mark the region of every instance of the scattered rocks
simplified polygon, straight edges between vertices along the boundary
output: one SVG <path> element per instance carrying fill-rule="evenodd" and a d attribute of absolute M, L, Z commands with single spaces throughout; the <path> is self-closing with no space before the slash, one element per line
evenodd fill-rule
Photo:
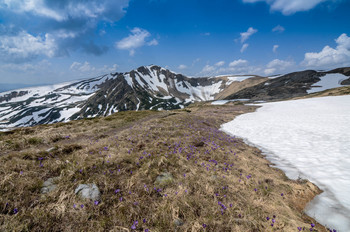
<path fill-rule="evenodd" d="M 94 200 L 99 200 L 100 198 L 100 192 L 98 187 L 94 184 L 79 184 L 77 188 L 75 190 L 75 194 L 76 194 L 82 197 L 82 198 Z"/>
<path fill-rule="evenodd" d="M 167 172 L 162 172 L 156 179 L 155 183 L 154 181 L 155 186 L 161 186 L 163 187 L 170 184 L 174 181 L 174 178 L 173 178 L 171 173 Z"/>
<path fill-rule="evenodd" d="M 51 192 L 55 190 L 57 186 L 55 183 L 59 180 L 59 177 L 52 177 L 54 178 L 50 178 L 44 182 L 42 187 L 41 189 L 41 193 L 44 194 Z"/>

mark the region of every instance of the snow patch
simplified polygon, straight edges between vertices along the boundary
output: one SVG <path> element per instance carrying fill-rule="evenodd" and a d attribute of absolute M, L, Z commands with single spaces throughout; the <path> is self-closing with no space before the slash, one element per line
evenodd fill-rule
<path fill-rule="evenodd" d="M 311 89 L 306 91 L 308 94 L 323 91 L 329 89 L 341 87 L 343 86 L 340 83 L 344 80 L 350 78 L 342 74 L 337 73 L 335 74 L 327 74 L 324 76 L 319 78 L 321 79 L 321 80 L 313 85 Z"/>
<path fill-rule="evenodd" d="M 279 168 L 284 171 L 289 178 L 295 179 L 299 177 L 306 178 L 320 187 L 324 192 L 315 198 L 306 209 L 307 214 L 326 226 L 342 231 L 350 231 L 350 132 L 349 128 L 350 122 L 350 96 L 337 96 L 259 104 L 263 106 L 255 112 L 238 116 L 232 121 L 221 126 L 222 130 L 236 136 L 245 138 L 259 147 L 266 151 L 267 158 L 273 162 Z"/>

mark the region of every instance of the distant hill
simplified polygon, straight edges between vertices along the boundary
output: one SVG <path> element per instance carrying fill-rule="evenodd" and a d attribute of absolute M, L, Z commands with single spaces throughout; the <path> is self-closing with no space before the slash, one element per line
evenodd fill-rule
<path fill-rule="evenodd" d="M 4 128 L 52 123 L 99 116 L 107 116 L 119 111 L 152 109 L 159 110 L 181 109 L 189 104 L 198 101 L 207 101 L 227 99 L 248 99 L 252 101 L 258 101 L 279 100 L 294 97 L 301 97 L 319 91 L 350 84 L 350 68 L 341 68 L 324 72 L 310 70 L 271 77 L 263 77 L 255 75 L 227 75 L 211 77 L 190 78 L 155 65 L 143 66 L 126 73 L 112 73 L 88 79 L 38 87 L 28 87 L 0 93 L 0 129 Z"/>

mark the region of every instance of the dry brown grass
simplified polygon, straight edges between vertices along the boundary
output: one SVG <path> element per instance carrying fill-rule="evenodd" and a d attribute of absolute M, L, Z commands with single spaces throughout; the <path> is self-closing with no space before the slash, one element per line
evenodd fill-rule
<path fill-rule="evenodd" d="M 13 132 L 0 134 L 0 231 L 132 231 L 131 226 L 137 221 L 136 231 L 206 231 L 298 231 L 296 227 L 304 227 L 308 230 L 313 220 L 302 213 L 305 204 L 321 191 L 308 181 L 289 181 L 281 170 L 269 167 L 269 163 L 256 148 L 248 146 L 239 139 L 234 138 L 218 130 L 220 124 L 233 119 L 236 115 L 254 110 L 256 108 L 242 105 L 212 106 L 203 105 L 190 107 L 186 109 L 166 112 L 147 111 L 118 113 L 106 118 L 75 121 L 69 123 L 18 129 Z M 73 193 L 76 186 L 82 183 L 95 183 L 101 191 L 101 200 L 97 206 L 93 202 L 81 199 Z M 58 176 L 60 179 L 56 190 L 46 195 L 40 193 L 41 186 L 46 179 Z M 154 185 L 156 177 L 164 171 L 171 173 L 175 180 L 161 187 Z M 175 226 L 175 220 L 182 220 L 183 226 Z M 326 231 L 322 226 L 316 225 L 317 231 Z M 275 224 L 271 226 L 273 215 L 275 215 Z"/>

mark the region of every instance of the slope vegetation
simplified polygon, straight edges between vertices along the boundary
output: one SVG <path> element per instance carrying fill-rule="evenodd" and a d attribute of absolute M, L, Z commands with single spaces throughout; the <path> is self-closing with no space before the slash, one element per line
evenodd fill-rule
<path fill-rule="evenodd" d="M 204 231 L 297 231 L 302 229 L 309 230 L 313 222 L 317 231 L 327 231 L 323 227 L 302 213 L 304 206 L 320 191 L 316 186 L 305 180 L 292 181 L 287 179 L 283 172 L 270 166 L 258 149 L 248 146 L 241 140 L 230 136 L 218 130 L 220 125 L 231 120 L 237 115 L 255 110 L 253 106 L 234 105 L 220 106 L 209 106 L 198 103 L 185 109 L 169 111 L 138 111 L 119 112 L 104 118 L 86 119 L 62 123 L 17 129 L 0 133 L 0 231 L 7 231 Z M 102 196 L 96 201 L 84 199 L 75 194 L 74 190 L 80 184 L 95 184 L 99 189 Z M 46 194 L 41 193 L 44 181 L 55 177 L 56 189 Z M 166 176 L 166 181 L 156 181 Z"/>

